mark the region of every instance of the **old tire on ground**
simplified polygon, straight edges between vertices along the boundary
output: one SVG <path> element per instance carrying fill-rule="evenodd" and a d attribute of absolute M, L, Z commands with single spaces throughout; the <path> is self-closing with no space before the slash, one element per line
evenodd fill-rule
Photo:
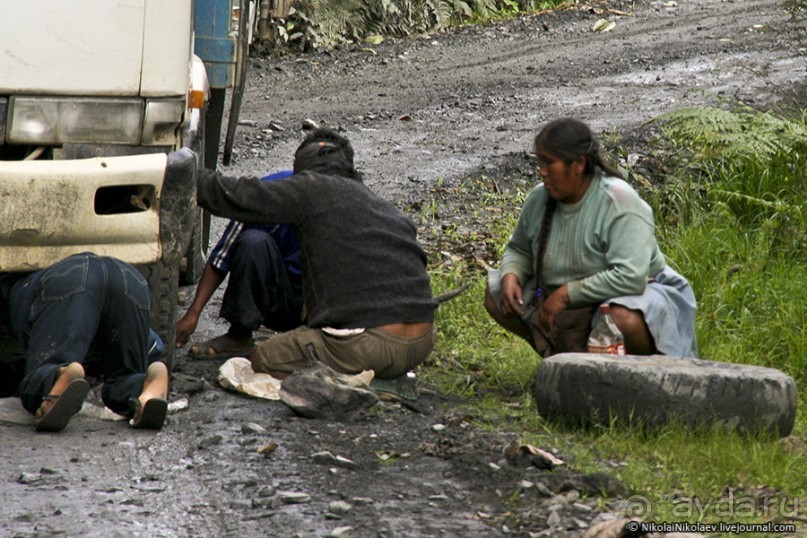
<path fill-rule="evenodd" d="M 178 285 L 178 265 L 173 263 L 158 262 L 154 264 L 138 267 L 147 281 L 150 289 L 151 303 L 151 325 L 163 341 L 165 348 L 164 360 L 170 372 L 173 368 L 176 349 L 175 344 Z"/>
<path fill-rule="evenodd" d="M 622 356 L 578 353 L 557 354 L 542 361 L 534 378 L 533 391 L 539 413 L 548 420 L 588 425 L 595 424 L 608 425 L 614 418 L 618 423 L 657 427 L 675 420 L 691 428 L 700 426 L 745 434 L 770 433 L 782 436 L 790 435 L 795 421 L 797 390 L 793 379 L 777 369 L 659 355 L 649 356 Z"/>

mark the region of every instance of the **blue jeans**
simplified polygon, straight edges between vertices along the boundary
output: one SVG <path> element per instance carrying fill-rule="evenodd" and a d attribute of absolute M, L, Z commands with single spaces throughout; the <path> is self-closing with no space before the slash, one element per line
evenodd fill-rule
<path fill-rule="evenodd" d="M 102 399 L 107 407 L 119 414 L 132 416 L 127 402 L 141 393 L 149 360 L 149 350 L 153 340 L 149 326 L 149 291 L 146 281 L 134 267 L 116 259 L 84 253 L 71 256 L 46 269 L 32 273 L 14 285 L 9 296 L 12 329 L 26 350 L 25 376 L 19 388 L 23 406 L 32 413 L 36 411 L 56 380 L 59 368 L 76 361 L 91 369 L 96 369 L 103 377 Z"/>
<path fill-rule="evenodd" d="M 271 234 L 263 230 L 247 228 L 240 232 L 234 244 L 228 284 L 223 297 L 220 316 L 231 323 L 254 331 L 262 325 L 276 331 L 286 331 L 301 326 L 302 292 L 299 277 L 291 275 L 285 265 L 281 251 Z"/>

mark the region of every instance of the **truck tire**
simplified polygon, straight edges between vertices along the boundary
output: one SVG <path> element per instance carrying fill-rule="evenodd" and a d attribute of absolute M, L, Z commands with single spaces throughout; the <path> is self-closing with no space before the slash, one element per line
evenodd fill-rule
<path fill-rule="evenodd" d="M 542 361 L 534 378 L 533 391 L 539 413 L 548 420 L 587 425 L 596 424 L 609 425 L 615 419 L 617 423 L 655 428 L 676 420 L 689 427 L 704 427 L 747 434 L 770 433 L 784 437 L 791 433 L 795 421 L 797 390 L 794 380 L 779 370 L 753 366 L 656 355 L 652 356 L 626 356 L 574 353 L 554 355 Z"/>
<path fill-rule="evenodd" d="M 151 325 L 163 341 L 165 348 L 164 360 L 170 372 L 173 368 L 176 351 L 175 341 L 178 288 L 178 264 L 173 263 L 158 262 L 154 264 L 138 267 L 148 283 L 150 289 L 151 305 Z"/>
<path fill-rule="evenodd" d="M 198 117 L 197 132 L 189 138 L 190 146 L 197 156 L 199 169 L 206 168 L 215 169 L 217 160 L 219 139 L 215 131 L 220 130 L 221 118 L 216 116 L 221 114 L 218 109 L 223 107 L 223 103 L 219 105 L 218 100 L 225 96 L 211 91 L 211 98 L 206 107 Z M 201 277 L 206 264 L 209 242 L 211 218 L 209 213 L 198 207 L 195 211 L 194 225 L 188 247 L 183 257 L 179 272 L 179 286 L 195 285 Z"/>
<path fill-rule="evenodd" d="M 209 246 L 210 224 L 210 214 L 200 208 L 196 209 L 197 216 L 190 243 L 183 260 L 182 268 L 179 273 L 179 285 L 184 286 L 193 285 L 197 283 L 201 277 L 207 261 L 207 255 Z"/>

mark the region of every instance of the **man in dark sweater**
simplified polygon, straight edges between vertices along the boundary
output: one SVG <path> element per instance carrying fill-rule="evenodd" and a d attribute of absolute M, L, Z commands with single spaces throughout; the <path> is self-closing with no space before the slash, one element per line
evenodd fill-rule
<path fill-rule="evenodd" d="M 253 370 L 282 377 L 306 365 L 315 357 L 339 372 L 351 374 L 370 369 L 379 378 L 394 378 L 404 374 L 425 360 L 434 346 L 436 333 L 433 323 L 436 304 L 432 298 L 425 253 L 417 242 L 415 225 L 395 207 L 368 189 L 346 155 L 352 152 L 348 141 L 330 129 L 318 129 L 305 139 L 296 152 L 293 176 L 284 181 L 262 182 L 256 177 L 232 178 L 206 169 L 200 174 L 197 195 L 199 205 L 214 214 L 252 224 L 287 223 L 295 226 L 301 245 L 301 264 L 306 325 L 275 336 L 258 347 L 251 356 Z"/>

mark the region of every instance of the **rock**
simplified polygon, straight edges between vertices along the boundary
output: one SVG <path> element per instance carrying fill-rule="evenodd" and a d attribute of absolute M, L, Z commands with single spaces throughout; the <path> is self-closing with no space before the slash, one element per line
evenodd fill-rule
<path fill-rule="evenodd" d="M 258 448 L 257 451 L 258 454 L 269 455 L 276 451 L 279 446 L 276 442 L 272 442 Z"/>
<path fill-rule="evenodd" d="M 289 504 L 299 504 L 308 503 L 311 499 L 310 495 L 302 492 L 296 492 L 282 491 L 277 493 L 278 498 L 284 503 Z"/>
<path fill-rule="evenodd" d="M 378 402 L 378 397 L 365 383 L 357 382 L 351 377 L 339 374 L 326 365 L 316 362 L 311 366 L 297 371 L 288 376 L 283 382 L 279 393 L 280 399 L 296 413 L 305 417 L 338 420 L 348 419 L 355 413 L 373 406 Z"/>
<path fill-rule="evenodd" d="M 309 119 L 304 119 L 301 124 L 301 129 L 305 131 L 311 131 L 316 129 L 319 128 L 319 124 L 313 120 Z"/>
<path fill-rule="evenodd" d="M 332 453 L 325 451 L 319 452 L 312 455 L 312 459 L 315 463 L 325 465 L 331 465 L 335 462 L 336 458 Z"/>
<path fill-rule="evenodd" d="M 276 492 L 274 488 L 270 486 L 266 486 L 266 487 L 261 488 L 258 493 L 259 498 L 260 497 L 270 497 L 274 496 Z"/>
<path fill-rule="evenodd" d="M 353 508 L 352 505 L 344 501 L 338 500 L 329 503 L 329 510 L 332 514 L 339 515 L 343 515 L 350 511 Z"/>
<path fill-rule="evenodd" d="M 196 376 L 189 376 L 189 375 L 176 372 L 172 372 L 171 381 L 173 391 L 184 394 L 192 395 L 210 389 L 210 384 L 204 380 Z"/>
<path fill-rule="evenodd" d="M 267 430 L 261 426 L 255 423 L 247 423 L 242 425 L 241 429 L 242 433 L 247 434 L 256 434 L 265 433 Z"/>
<path fill-rule="evenodd" d="M 541 482 L 537 482 L 536 484 L 535 482 L 535 488 L 538 493 L 543 497 L 547 497 L 547 498 L 552 496 L 552 492 L 546 485 Z"/>
<path fill-rule="evenodd" d="M 199 442 L 198 447 L 200 449 L 205 449 L 211 446 L 218 444 L 223 440 L 223 435 L 217 434 L 206 438 Z"/>
<path fill-rule="evenodd" d="M 347 538 L 352 535 L 353 527 L 347 526 L 341 526 L 343 527 L 338 527 L 334 529 L 328 534 L 325 536 L 328 538 Z"/>
<path fill-rule="evenodd" d="M 40 474 L 36 473 L 23 472 L 18 478 L 17 481 L 18 483 L 28 485 L 36 485 L 41 484 L 44 480 Z"/>

